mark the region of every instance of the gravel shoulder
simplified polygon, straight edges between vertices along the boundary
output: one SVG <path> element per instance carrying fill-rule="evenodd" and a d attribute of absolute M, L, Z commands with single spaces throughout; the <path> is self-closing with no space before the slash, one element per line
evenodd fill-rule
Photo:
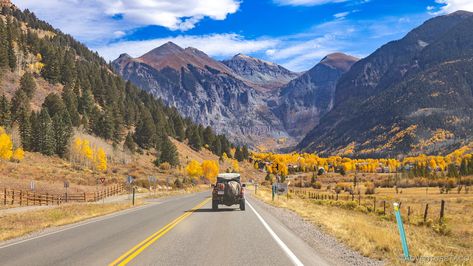
<path fill-rule="evenodd" d="M 369 258 L 363 256 L 335 238 L 335 237 L 329 235 L 316 225 L 304 219 L 292 211 L 283 208 L 279 208 L 268 204 L 249 193 L 246 196 L 250 196 L 252 204 L 257 206 L 268 212 L 303 240 L 319 254 L 325 259 L 334 265 L 386 265 L 383 261 L 376 260 Z"/>

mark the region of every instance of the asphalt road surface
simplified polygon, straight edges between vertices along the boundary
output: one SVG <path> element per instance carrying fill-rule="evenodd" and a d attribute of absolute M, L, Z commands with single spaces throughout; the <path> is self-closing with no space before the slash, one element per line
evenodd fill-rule
<path fill-rule="evenodd" d="M 237 204 L 231 207 L 221 206 L 218 212 L 211 211 L 210 192 L 191 195 L 159 201 L 137 208 L 72 225 L 24 239 L 14 241 L 0 246 L 0 265 L 7 265 L 140 265 L 329 265 L 326 261 L 301 239 L 288 229 L 276 218 L 252 202 L 251 198 L 247 199 L 246 211 L 240 211 Z"/>

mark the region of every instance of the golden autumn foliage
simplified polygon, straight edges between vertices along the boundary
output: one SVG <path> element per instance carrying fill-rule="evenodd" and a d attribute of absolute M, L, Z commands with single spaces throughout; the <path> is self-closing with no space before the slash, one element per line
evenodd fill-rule
<path fill-rule="evenodd" d="M 400 161 L 400 160 L 390 158 L 372 159 L 353 159 L 346 157 L 336 156 L 332 156 L 324 158 L 315 154 L 303 153 L 280 154 L 270 153 L 261 153 L 253 152 L 251 157 L 255 164 L 255 168 L 264 168 L 268 173 L 284 175 L 288 174 L 288 168 L 294 168 L 302 172 L 316 171 L 319 167 L 323 167 L 327 172 L 333 172 L 342 168 L 346 172 L 362 172 L 371 173 L 383 171 L 395 172 L 406 166 L 411 165 L 429 166 L 431 170 L 446 171 L 449 164 L 454 164 L 459 166 L 464 158 L 472 158 L 473 147 L 465 146 L 445 156 L 436 156 L 420 155 L 413 157 L 407 157 Z"/>
<path fill-rule="evenodd" d="M 203 175 L 206 179 L 213 183 L 216 182 L 216 178 L 219 172 L 219 165 L 217 161 L 209 160 L 204 160 L 201 167 L 202 167 Z"/>
<path fill-rule="evenodd" d="M 42 60 L 42 56 L 39 52 L 36 56 L 36 62 L 29 64 L 29 68 L 33 73 L 40 74 L 42 69 L 44 68 L 45 64 L 41 62 Z"/>
<path fill-rule="evenodd" d="M 202 167 L 197 161 L 193 160 L 191 160 L 185 169 L 189 176 L 194 177 L 192 178 L 197 178 L 203 175 L 203 171 Z"/>
<path fill-rule="evenodd" d="M 7 134 L 3 127 L 0 127 L 0 159 L 7 160 L 12 160 L 18 162 L 24 159 L 24 152 L 22 148 L 16 148 L 14 151 L 13 147 L 13 143 L 10 135 Z"/>
<path fill-rule="evenodd" d="M 233 172 L 239 172 L 240 170 L 239 164 L 237 160 L 233 159 L 231 161 L 231 165 Z"/>
<path fill-rule="evenodd" d="M 98 171 L 106 171 L 107 169 L 107 159 L 106 154 L 102 148 L 98 148 L 96 153 L 95 160 L 95 164 Z"/>
<path fill-rule="evenodd" d="M 12 147 L 13 149 L 13 144 L 9 135 L 6 134 L 2 128 L 3 133 L 0 133 L 0 159 L 6 160 L 10 160 L 13 154 Z"/>
<path fill-rule="evenodd" d="M 71 161 L 77 164 L 84 165 L 82 166 L 90 167 L 98 171 L 107 171 L 107 156 L 105 152 L 102 148 L 92 147 L 88 140 L 77 137 L 73 141 L 71 149 Z"/>
<path fill-rule="evenodd" d="M 15 161 L 19 162 L 23 160 L 24 158 L 24 150 L 22 148 L 18 148 L 13 152 L 12 159 Z"/>

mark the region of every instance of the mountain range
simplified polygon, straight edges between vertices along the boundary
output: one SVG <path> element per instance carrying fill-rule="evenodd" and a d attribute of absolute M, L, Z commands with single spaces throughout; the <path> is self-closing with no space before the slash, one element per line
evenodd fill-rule
<path fill-rule="evenodd" d="M 378 156 L 420 153 L 435 153 L 451 150 L 472 138 L 473 121 L 473 13 L 463 11 L 459 11 L 451 14 L 432 18 L 410 32 L 403 38 L 386 44 L 367 57 L 354 64 L 349 71 L 340 78 L 336 87 L 334 106 L 307 135 L 298 145 L 298 149 L 306 151 L 316 151 L 323 154 L 342 153 L 367 156 Z"/>
<path fill-rule="evenodd" d="M 304 73 L 295 73 L 279 65 L 241 54 L 236 55 L 229 60 L 219 61 L 215 60 L 199 50 L 189 47 L 184 49 L 173 43 L 169 42 L 137 58 L 133 58 L 126 54 L 122 55 L 111 64 L 121 76 L 164 101 L 167 105 L 175 107 L 185 116 L 191 118 L 194 122 L 209 126 L 226 135 L 236 142 L 256 146 L 255 143 L 273 145 L 277 139 L 287 139 L 294 144 L 316 125 L 320 116 L 326 113 L 332 106 L 335 85 L 338 79 L 358 59 L 340 53 L 327 56 L 314 68 Z"/>
<path fill-rule="evenodd" d="M 170 42 L 138 58 L 123 55 L 113 62 L 113 66 L 123 77 L 163 100 L 197 123 L 208 125 L 242 143 L 275 145 L 268 140 L 285 138 L 289 140 L 288 145 L 298 142 L 296 149 L 325 155 L 338 154 L 357 156 L 395 156 L 401 154 L 434 153 L 449 151 L 470 140 L 473 126 L 473 84 L 473 12 L 459 11 L 451 14 L 432 18 L 410 32 L 401 39 L 387 43 L 362 60 L 342 53 L 329 54 L 311 69 L 302 73 L 292 72 L 281 66 L 245 55 L 239 54 L 228 60 L 217 61 L 195 48 L 182 48 Z"/>

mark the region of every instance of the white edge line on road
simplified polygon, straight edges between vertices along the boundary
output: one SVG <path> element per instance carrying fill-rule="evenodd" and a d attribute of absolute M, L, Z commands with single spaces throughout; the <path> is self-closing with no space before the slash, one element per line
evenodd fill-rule
<path fill-rule="evenodd" d="M 0 245 L 0 249 L 2 249 L 29 241 L 44 237 L 62 232 L 82 226 L 97 222 L 98 222 L 124 215 L 150 207 L 173 201 L 179 198 L 173 198 L 160 202 L 155 202 L 142 206 L 137 207 L 130 209 L 124 210 L 117 213 L 112 213 L 101 217 L 89 218 L 93 220 L 79 222 L 75 225 L 62 225 L 66 227 L 66 228 L 61 229 L 51 232 L 39 235 L 21 240 L 8 244 Z M 187 198 L 194 195 L 192 194 L 181 198 Z"/>
<path fill-rule="evenodd" d="M 247 200 L 246 203 L 252 210 L 263 225 L 273 238 L 286 254 L 293 263 L 298 266 L 302 266 L 304 265 L 297 257 L 288 247 L 277 235 L 266 222 L 262 217 L 253 207 Z"/>

